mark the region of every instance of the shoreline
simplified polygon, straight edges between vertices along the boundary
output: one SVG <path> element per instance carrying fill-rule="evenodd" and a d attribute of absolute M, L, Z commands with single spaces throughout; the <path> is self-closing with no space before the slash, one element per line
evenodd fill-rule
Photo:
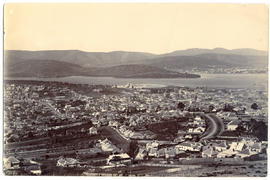
<path fill-rule="evenodd" d="M 65 82 L 73 84 L 79 84 L 102 85 L 117 85 L 121 86 L 131 84 L 137 87 L 146 88 L 158 88 L 171 86 L 182 87 L 195 87 L 214 88 L 218 88 L 247 89 L 253 89 L 267 91 L 268 89 L 268 74 L 263 74 L 258 74 L 201 74 L 201 78 L 163 78 L 159 79 L 155 78 L 126 78 L 104 77 L 94 77 L 76 76 L 62 77 L 54 78 L 20 77 L 4 77 L 3 80 L 29 80 L 38 81 Z"/>

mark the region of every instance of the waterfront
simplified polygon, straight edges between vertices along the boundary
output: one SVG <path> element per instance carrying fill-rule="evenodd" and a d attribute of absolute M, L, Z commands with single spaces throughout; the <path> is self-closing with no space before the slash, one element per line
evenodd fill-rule
<path fill-rule="evenodd" d="M 137 78 L 138 79 L 130 78 L 124 78 L 102 77 L 95 77 L 77 76 L 73 76 L 58 78 L 35 78 L 27 77 L 5 78 L 12 80 L 35 80 L 50 81 L 65 82 L 83 84 L 89 84 L 112 85 L 124 85 L 128 83 L 131 83 L 135 85 L 143 85 L 146 87 L 152 87 L 175 86 L 198 87 L 204 87 L 227 88 L 248 88 L 260 90 L 267 90 L 268 74 L 200 74 L 202 78 L 193 78 L 187 79 L 181 78 L 159 79 L 143 78 L 145 79 Z"/>

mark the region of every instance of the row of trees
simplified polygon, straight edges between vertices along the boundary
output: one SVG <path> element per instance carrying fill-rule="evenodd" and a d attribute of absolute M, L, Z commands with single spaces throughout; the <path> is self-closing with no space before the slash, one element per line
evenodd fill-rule
<path fill-rule="evenodd" d="M 260 141 L 267 141 L 268 137 L 268 127 L 265 122 L 261 121 L 257 121 L 254 119 L 252 119 L 248 122 L 243 122 L 239 124 L 236 130 L 237 131 L 239 136 L 245 135 L 249 135 L 257 137 Z"/>

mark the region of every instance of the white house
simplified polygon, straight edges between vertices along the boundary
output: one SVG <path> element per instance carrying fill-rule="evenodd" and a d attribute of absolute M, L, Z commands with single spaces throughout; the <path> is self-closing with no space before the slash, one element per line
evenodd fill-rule
<path fill-rule="evenodd" d="M 156 148 L 160 145 L 159 144 L 157 141 L 153 141 L 146 144 L 146 149 L 148 152 L 149 149 Z"/>
<path fill-rule="evenodd" d="M 197 116 L 193 119 L 196 121 L 201 121 L 202 120 L 200 116 Z"/>
<path fill-rule="evenodd" d="M 72 158 L 63 158 L 61 157 L 57 162 L 57 164 L 56 165 L 60 167 L 74 167 L 79 163 L 76 159 Z"/>
<path fill-rule="evenodd" d="M 192 139 L 192 136 L 189 134 L 187 134 L 187 136 L 186 134 L 184 138 L 187 139 Z"/>
<path fill-rule="evenodd" d="M 111 121 L 113 120 L 109 121 L 108 127 L 109 126 L 114 127 L 118 127 L 119 125 L 120 124 L 116 121 Z"/>
<path fill-rule="evenodd" d="M 225 142 L 221 142 L 221 143 L 215 145 L 215 150 L 220 151 L 218 152 L 222 151 L 225 151 L 227 148 L 228 147 Z"/>
<path fill-rule="evenodd" d="M 156 148 L 151 148 L 148 153 L 149 156 L 157 157 L 158 155 L 158 149 Z"/>
<path fill-rule="evenodd" d="M 198 127 L 194 129 L 193 132 L 194 133 L 202 133 L 206 130 L 205 129 L 204 127 Z"/>
<path fill-rule="evenodd" d="M 4 159 L 4 168 L 7 169 L 17 169 L 21 167 L 19 165 L 20 161 L 18 159 L 13 156 L 11 156 L 9 157 Z"/>
<path fill-rule="evenodd" d="M 179 149 L 179 150 L 188 151 L 186 150 L 193 151 L 200 151 L 201 147 L 201 144 L 199 143 L 192 142 L 194 143 L 188 142 L 184 142 L 182 143 L 175 146 L 175 147 Z"/>
<path fill-rule="evenodd" d="M 258 153 L 260 153 L 262 149 L 261 143 L 257 142 L 255 143 L 253 144 L 255 145 L 250 146 L 251 151 Z"/>
<path fill-rule="evenodd" d="M 236 120 L 237 121 L 231 121 L 231 122 L 227 124 L 227 130 L 231 131 L 235 131 L 238 126 L 240 122 Z"/>
<path fill-rule="evenodd" d="M 92 124 L 96 127 L 100 127 L 101 126 L 101 122 L 98 120 L 92 120 Z"/>
<path fill-rule="evenodd" d="M 107 164 L 110 165 L 114 165 L 127 164 L 131 163 L 131 159 L 129 155 L 125 153 L 121 153 L 123 154 L 114 154 L 110 155 L 107 159 Z"/>
<path fill-rule="evenodd" d="M 107 139 L 102 140 L 104 141 L 100 140 L 99 142 L 100 142 L 101 149 L 106 152 L 112 152 L 117 150 L 117 148 Z"/>
<path fill-rule="evenodd" d="M 40 165 L 36 164 L 32 164 L 32 165 L 27 167 L 26 170 L 30 172 L 31 174 L 36 175 L 41 175 L 42 171 L 41 170 Z"/>
<path fill-rule="evenodd" d="M 232 144 L 230 146 L 230 150 L 235 151 L 242 151 L 246 146 L 244 142 L 232 142 Z"/>
<path fill-rule="evenodd" d="M 204 149 L 202 152 L 202 157 L 204 158 L 213 157 L 214 153 L 213 148 L 209 148 L 211 147 Z"/>
<path fill-rule="evenodd" d="M 140 148 L 135 158 L 135 160 L 143 160 L 146 155 L 146 149 L 142 148 Z"/>
<path fill-rule="evenodd" d="M 96 128 L 95 127 L 91 127 L 90 129 L 89 127 L 89 133 L 90 135 L 94 135 L 98 133 Z"/>

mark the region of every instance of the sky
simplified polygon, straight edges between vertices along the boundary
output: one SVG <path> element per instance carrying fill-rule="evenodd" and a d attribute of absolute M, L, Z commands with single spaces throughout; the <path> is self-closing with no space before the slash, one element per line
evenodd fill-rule
<path fill-rule="evenodd" d="M 242 48 L 252 48 L 262 50 L 268 50 L 268 6 L 261 4 L 189 4 L 173 3 L 169 4 L 165 3 L 144 3 L 140 4 L 128 3 L 124 4 L 116 3 L 112 3 L 64 4 L 45 4 L 39 3 L 33 4 L 25 4 L 7 3 L 4 7 L 4 48 L 16 50 L 58 50 L 73 49 L 96 52 L 105 52 L 122 50 L 125 51 L 134 51 L 147 52 L 159 54 L 190 48 L 213 48 L 220 47 L 229 49 Z"/>

